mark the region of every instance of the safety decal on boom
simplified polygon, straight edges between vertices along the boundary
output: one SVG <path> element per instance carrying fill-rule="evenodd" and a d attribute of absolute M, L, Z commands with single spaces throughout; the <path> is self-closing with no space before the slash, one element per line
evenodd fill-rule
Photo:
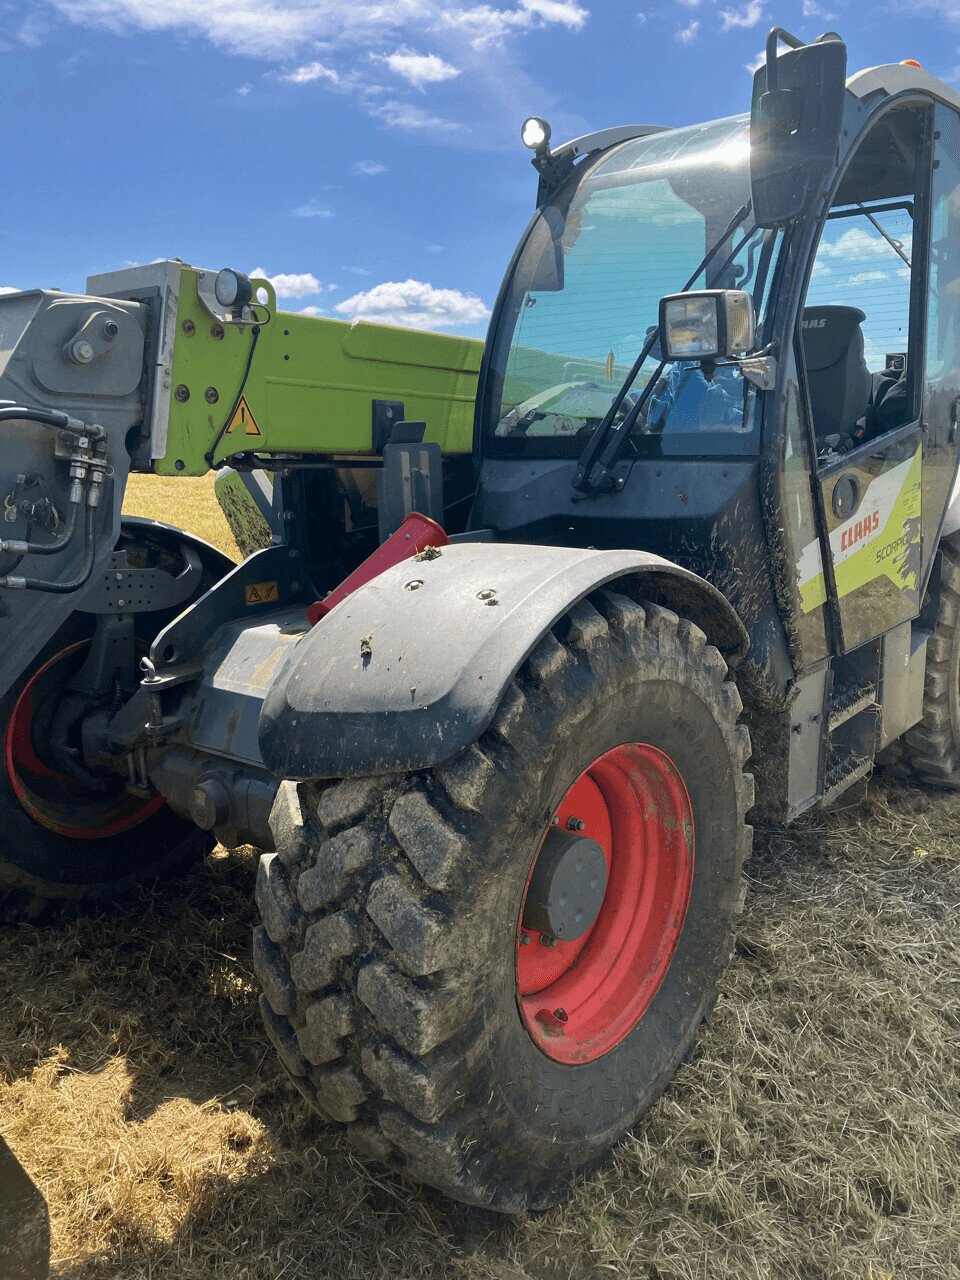
<path fill-rule="evenodd" d="M 262 437 L 262 433 L 252 412 L 245 398 L 242 396 L 227 428 L 225 434 L 230 434 L 241 428 L 244 436 L 253 437 Z"/>

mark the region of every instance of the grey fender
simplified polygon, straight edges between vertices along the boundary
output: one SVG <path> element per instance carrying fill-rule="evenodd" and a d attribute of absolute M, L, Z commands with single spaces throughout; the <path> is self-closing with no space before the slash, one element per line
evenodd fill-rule
<path fill-rule="evenodd" d="M 267 693 L 260 716 L 259 743 L 263 761 L 278 777 L 299 780 L 418 769 L 447 761 L 479 736 L 490 723 L 508 683 L 543 635 L 579 600 L 602 585 L 621 579 L 632 593 L 664 603 L 702 627 L 731 663 L 745 654 L 749 639 L 740 619 L 720 592 L 695 574 L 657 556 L 633 550 L 598 551 L 535 545 L 464 543 L 444 548 L 439 558 L 422 561 L 408 560 L 382 573 L 338 605 L 296 646 Z"/>

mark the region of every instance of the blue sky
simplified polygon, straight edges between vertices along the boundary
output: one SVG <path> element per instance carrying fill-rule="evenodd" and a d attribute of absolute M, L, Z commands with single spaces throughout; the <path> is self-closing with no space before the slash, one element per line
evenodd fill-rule
<path fill-rule="evenodd" d="M 275 279 L 282 307 L 349 318 L 359 315 L 482 336 L 504 267 L 533 206 L 536 179 L 517 135 L 525 114 L 547 115 L 556 140 L 607 125 L 639 121 L 682 125 L 747 109 L 750 71 L 774 22 L 809 38 L 834 27 L 848 42 L 851 69 L 912 57 L 953 84 L 960 78 L 960 0 L 876 4 L 687 0 L 668 5 L 597 0 L 72 0 L 0 0 L 0 125 L 4 178 L 0 209 L 0 287 L 82 289 L 87 274 L 175 255 L 200 266 L 260 269 Z"/>

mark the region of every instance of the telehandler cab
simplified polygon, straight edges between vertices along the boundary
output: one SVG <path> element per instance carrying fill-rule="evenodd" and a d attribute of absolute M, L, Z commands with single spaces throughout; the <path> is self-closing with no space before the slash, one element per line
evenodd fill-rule
<path fill-rule="evenodd" d="M 620 127 L 553 148 L 544 120 L 523 126 L 539 177 L 537 210 L 508 268 L 483 351 L 468 341 L 282 314 L 266 282 L 165 263 L 92 279 L 86 296 L 33 292 L 0 299 L 1 681 L 5 762 L 0 774 L 3 913 L 31 919 L 50 901 L 103 896 L 185 866 L 217 838 L 261 847 L 254 956 L 267 1032 L 299 1090 L 363 1150 L 463 1201 L 512 1212 L 551 1205 L 637 1122 L 689 1054 L 731 954 L 752 812 L 783 822 L 836 797 L 881 762 L 935 786 L 960 786 L 960 520 L 955 499 L 960 393 L 960 95 L 910 62 L 846 75 L 846 46 L 832 33 L 809 45 L 775 28 L 747 115 L 684 128 Z M 269 543 L 236 566 L 182 531 L 119 514 L 128 470 L 194 475 L 228 464 L 229 514 L 261 526 Z"/>

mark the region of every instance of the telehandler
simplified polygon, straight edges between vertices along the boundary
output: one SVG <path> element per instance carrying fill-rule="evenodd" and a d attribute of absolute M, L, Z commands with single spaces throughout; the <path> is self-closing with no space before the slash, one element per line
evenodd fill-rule
<path fill-rule="evenodd" d="M 752 813 L 782 823 L 834 799 L 879 764 L 934 786 L 960 786 L 960 520 L 955 499 L 960 395 L 960 95 L 910 61 L 846 76 L 846 45 L 832 32 L 809 45 L 774 28 L 747 114 L 687 128 L 616 127 L 553 148 L 548 123 L 533 117 L 522 128 L 538 174 L 537 209 L 508 267 L 483 349 L 468 341 L 280 313 L 268 282 L 169 262 L 92 278 L 84 296 L 36 291 L 0 299 L 0 530 L 0 674 L 5 763 L 0 771 L 0 880 L 7 919 L 30 919 L 55 900 L 97 898 L 187 867 L 213 840 L 261 847 L 254 954 L 266 1031 L 298 1089 L 365 1152 L 465 1202 L 513 1213 L 548 1206 L 600 1162 L 660 1094 L 689 1054 L 731 956 Z M 228 465 L 227 510 L 266 543 L 236 566 L 177 528 L 120 516 L 129 471 L 194 476 Z"/>

